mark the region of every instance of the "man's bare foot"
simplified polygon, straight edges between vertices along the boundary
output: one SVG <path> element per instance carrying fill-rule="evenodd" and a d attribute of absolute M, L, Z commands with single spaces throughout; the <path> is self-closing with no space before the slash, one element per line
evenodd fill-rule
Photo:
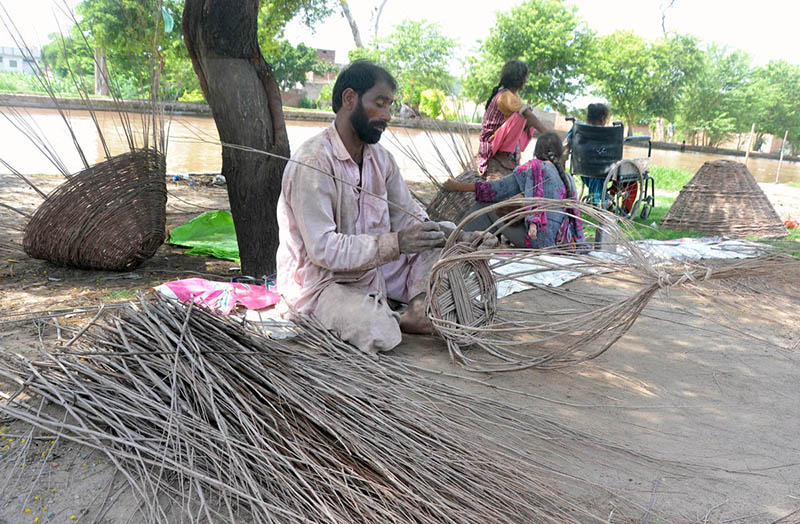
<path fill-rule="evenodd" d="M 402 332 L 412 334 L 424 334 L 428 335 L 433 334 L 432 328 L 427 318 L 425 307 L 425 301 L 426 295 L 422 293 L 413 298 L 408 304 L 406 311 L 400 316 L 399 324 Z"/>

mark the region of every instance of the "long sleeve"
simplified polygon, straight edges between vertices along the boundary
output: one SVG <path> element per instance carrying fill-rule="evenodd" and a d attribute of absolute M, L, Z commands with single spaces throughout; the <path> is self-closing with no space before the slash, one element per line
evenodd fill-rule
<path fill-rule="evenodd" d="M 486 181 L 479 181 L 475 182 L 475 187 L 476 201 L 484 203 L 497 203 L 508 199 L 523 192 L 524 185 L 519 184 L 521 179 L 517 176 L 516 171 L 498 180 Z"/>
<path fill-rule="evenodd" d="M 344 183 L 336 181 L 323 173 L 335 173 L 332 165 L 314 165 L 314 159 L 310 164 L 324 172 L 319 172 L 312 168 L 295 163 L 288 168 L 283 177 L 289 177 L 285 191 L 285 196 L 303 240 L 303 244 L 312 263 L 328 270 L 338 272 L 358 272 L 378 267 L 399 257 L 399 251 L 397 234 L 393 232 L 378 234 L 344 234 L 337 232 L 336 217 L 336 207 L 339 201 L 338 191 L 350 189 L 341 187 Z"/>

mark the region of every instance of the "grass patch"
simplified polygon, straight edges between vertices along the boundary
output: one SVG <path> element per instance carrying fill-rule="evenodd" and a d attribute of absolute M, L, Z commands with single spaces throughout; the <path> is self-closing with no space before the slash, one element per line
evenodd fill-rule
<path fill-rule="evenodd" d="M 118 290 L 114 290 L 106 294 L 103 298 L 107 300 L 116 300 L 131 299 L 136 297 L 136 292 L 131 290 L 123 289 Z"/>
<path fill-rule="evenodd" d="M 791 187 L 800 188 L 800 182 L 791 181 L 784 184 Z"/>
<path fill-rule="evenodd" d="M 659 189 L 669 191 L 680 191 L 684 186 L 694 175 L 689 172 L 679 168 L 664 166 L 651 166 L 650 171 L 650 175 L 655 179 L 655 186 L 657 190 Z"/>

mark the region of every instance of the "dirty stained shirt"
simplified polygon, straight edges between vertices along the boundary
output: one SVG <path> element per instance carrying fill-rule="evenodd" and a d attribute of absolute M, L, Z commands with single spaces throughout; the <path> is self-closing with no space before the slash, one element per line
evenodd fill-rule
<path fill-rule="evenodd" d="M 333 282 L 358 288 L 368 294 L 387 295 L 387 285 L 381 267 L 394 261 L 401 262 L 397 232 L 428 218 L 426 213 L 411 195 L 391 154 L 379 144 L 365 145 L 361 168 L 352 160 L 333 124 L 323 132 L 305 142 L 295 153 L 285 168 L 277 210 L 280 242 L 277 255 L 277 287 L 283 298 L 280 309 L 286 315 L 290 306 L 300 313 L 313 313 L 319 293 Z M 395 204 L 391 207 L 383 198 Z"/>

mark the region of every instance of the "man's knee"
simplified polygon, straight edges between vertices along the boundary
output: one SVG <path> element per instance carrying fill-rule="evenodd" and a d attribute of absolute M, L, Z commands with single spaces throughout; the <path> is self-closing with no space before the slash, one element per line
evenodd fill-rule
<path fill-rule="evenodd" d="M 315 315 L 324 326 L 345 341 L 365 352 L 372 354 L 390 350 L 399 344 L 402 340 L 398 317 L 388 306 L 385 298 L 367 294 L 359 290 L 338 284 L 334 284 L 323 290 L 319 297 Z"/>

